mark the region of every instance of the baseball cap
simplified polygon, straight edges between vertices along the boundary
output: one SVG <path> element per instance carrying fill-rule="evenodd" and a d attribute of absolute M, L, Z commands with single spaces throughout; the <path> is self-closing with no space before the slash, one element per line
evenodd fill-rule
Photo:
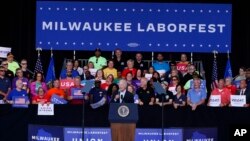
<path fill-rule="evenodd" d="M 97 51 L 101 52 L 101 49 L 100 48 L 96 48 L 95 51 L 96 52 Z"/>

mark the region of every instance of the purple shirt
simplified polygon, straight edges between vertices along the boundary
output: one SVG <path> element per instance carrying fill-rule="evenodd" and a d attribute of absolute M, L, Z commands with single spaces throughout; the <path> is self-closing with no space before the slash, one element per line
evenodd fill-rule
<path fill-rule="evenodd" d="M 15 77 L 12 81 L 12 89 L 15 89 L 16 87 L 16 81 L 19 79 L 21 79 L 24 85 L 26 85 L 27 89 L 29 86 L 29 80 L 26 78 L 25 77 L 21 78 Z"/>

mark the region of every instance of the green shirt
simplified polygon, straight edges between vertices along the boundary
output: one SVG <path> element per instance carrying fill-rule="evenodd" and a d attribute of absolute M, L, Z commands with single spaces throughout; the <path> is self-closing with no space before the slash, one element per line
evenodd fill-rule
<path fill-rule="evenodd" d="M 17 62 L 14 61 L 10 62 L 12 63 L 8 62 L 8 69 L 12 71 L 14 74 L 15 76 L 16 70 L 17 68 L 21 68 L 20 67 Z"/>
<path fill-rule="evenodd" d="M 94 57 L 90 57 L 88 61 L 93 63 L 94 64 L 94 68 L 98 70 L 103 68 L 103 67 L 107 65 L 107 60 L 103 57 L 101 56 L 97 58 L 96 56 L 92 56 Z"/>

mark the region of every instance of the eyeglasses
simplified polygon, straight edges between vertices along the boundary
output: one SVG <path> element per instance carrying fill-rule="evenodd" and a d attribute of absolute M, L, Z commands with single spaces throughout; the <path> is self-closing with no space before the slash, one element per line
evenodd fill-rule
<path fill-rule="evenodd" d="M 177 79 L 172 79 L 172 81 L 177 81 Z"/>
<path fill-rule="evenodd" d="M 5 66 L 8 65 L 7 63 L 5 64 L 1 64 Z"/>
<path fill-rule="evenodd" d="M 96 60 L 96 63 L 98 63 L 98 57 Z"/>
<path fill-rule="evenodd" d="M 21 63 L 21 65 L 27 65 L 27 63 Z"/>
<path fill-rule="evenodd" d="M 4 72 L 4 70 L 0 70 L 0 72 Z"/>
<path fill-rule="evenodd" d="M 17 73 L 22 73 L 22 71 L 18 71 Z"/>

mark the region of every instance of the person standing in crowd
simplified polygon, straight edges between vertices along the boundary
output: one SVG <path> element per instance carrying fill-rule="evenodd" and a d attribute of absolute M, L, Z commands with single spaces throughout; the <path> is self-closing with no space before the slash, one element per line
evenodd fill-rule
<path fill-rule="evenodd" d="M 225 77 L 225 86 L 231 93 L 232 94 L 234 95 L 236 93 L 237 89 L 237 87 L 236 86 L 232 84 L 232 78 L 231 77 L 227 77 L 226 79 Z"/>
<path fill-rule="evenodd" d="M 239 70 L 239 74 L 236 76 L 235 76 L 233 80 L 235 81 L 239 81 L 247 79 L 246 78 L 246 68 L 244 67 L 240 67 Z"/>
<path fill-rule="evenodd" d="M 177 76 L 173 76 L 171 79 L 170 84 L 168 88 L 168 90 L 172 92 L 174 96 L 175 95 L 177 94 L 176 87 L 179 83 L 179 78 Z"/>
<path fill-rule="evenodd" d="M 246 80 L 241 80 L 240 83 L 240 87 L 239 88 L 241 89 L 237 90 L 236 95 L 245 95 L 246 97 L 246 105 L 245 103 L 244 107 L 249 107 L 250 105 L 250 89 L 247 89 L 247 85 Z"/>
<path fill-rule="evenodd" d="M 117 49 L 115 50 L 114 63 L 114 67 L 117 69 L 118 73 L 121 73 L 125 67 L 126 63 L 126 59 L 123 58 L 122 54 L 122 50 L 121 49 Z"/>
<path fill-rule="evenodd" d="M 95 56 L 90 57 L 88 61 L 91 62 L 95 63 L 94 64 L 94 68 L 98 70 L 101 69 L 103 69 L 106 65 L 107 67 L 107 62 L 106 58 L 102 57 L 101 54 L 101 49 L 100 48 L 96 48 L 95 51 Z"/>
<path fill-rule="evenodd" d="M 161 83 L 162 81 L 160 75 L 157 71 L 155 71 L 152 76 L 153 79 L 154 77 L 154 80 L 157 80 L 153 82 L 157 82 Z"/>
<path fill-rule="evenodd" d="M 148 86 L 148 83 L 147 79 L 143 77 L 142 79 L 141 77 L 141 87 L 137 89 L 136 93 L 138 94 L 139 98 L 139 105 L 153 105 L 155 100 L 155 94 L 153 88 L 152 88 Z"/>
<path fill-rule="evenodd" d="M 133 76 L 131 72 L 128 72 L 126 76 L 126 80 L 129 86 L 130 85 L 132 85 L 136 90 L 138 88 L 137 84 L 133 81 Z"/>
<path fill-rule="evenodd" d="M 15 76 L 16 70 L 17 68 L 21 68 L 20 67 L 16 61 L 14 61 L 14 56 L 10 51 L 7 55 L 8 69 L 9 70 L 11 70 L 14 74 Z"/>
<path fill-rule="evenodd" d="M 224 87 L 225 81 L 224 83 L 224 79 L 220 79 L 218 82 L 218 88 L 216 88 L 212 91 L 211 95 L 220 95 L 221 97 L 221 102 L 220 106 L 222 107 L 227 106 L 230 104 L 230 99 L 231 93 L 228 89 Z M 209 103 L 211 102 L 208 102 L 208 105 L 209 107 Z M 210 101 L 210 99 L 208 100 Z"/>
<path fill-rule="evenodd" d="M 154 69 L 158 72 L 160 73 L 161 77 L 163 77 L 164 78 L 166 74 L 166 71 L 167 73 L 170 69 L 169 64 L 166 62 L 164 62 L 164 58 L 163 54 L 159 53 L 157 56 L 157 61 L 154 63 L 153 64 Z"/>
<path fill-rule="evenodd" d="M 109 87 L 107 91 L 107 97 L 109 100 L 110 101 L 113 96 L 114 98 L 117 93 L 118 95 L 119 86 L 115 83 L 111 83 L 113 84 L 109 85 Z"/>
<path fill-rule="evenodd" d="M 89 93 L 90 99 L 89 97 L 90 104 L 96 103 L 100 101 L 104 98 L 105 99 L 105 103 L 107 103 L 107 92 L 103 89 L 101 87 L 101 81 L 97 80 L 96 82 L 95 80 L 95 87 L 90 90 Z"/>
<path fill-rule="evenodd" d="M 70 104 L 83 104 L 83 100 L 84 99 L 84 100 L 88 100 L 88 98 L 87 94 L 83 94 L 83 98 L 83 99 L 75 99 L 74 98 L 73 93 L 75 88 L 76 89 L 77 89 L 81 91 L 83 87 L 81 84 L 81 78 L 78 76 L 74 78 L 74 86 L 71 86 L 69 89 L 68 95 L 68 99 Z"/>
<path fill-rule="evenodd" d="M 126 78 L 127 73 L 130 72 L 132 73 L 133 77 L 136 75 L 136 69 L 134 67 L 134 60 L 130 59 L 127 61 L 127 68 L 122 71 L 122 78 Z"/>
<path fill-rule="evenodd" d="M 109 74 L 105 82 L 101 84 L 101 88 L 104 90 L 108 90 L 108 87 L 113 83 L 114 79 L 113 75 L 111 74 Z"/>
<path fill-rule="evenodd" d="M 0 100 L 5 100 L 7 96 L 11 90 L 11 81 L 6 77 L 5 76 L 5 68 L 4 66 L 0 66 Z"/>
<path fill-rule="evenodd" d="M 28 97 L 28 95 L 27 91 L 23 89 L 24 85 L 23 87 L 23 81 L 19 79 L 16 81 L 15 80 L 16 85 L 15 83 L 16 87 L 12 89 L 7 97 L 7 102 L 11 104 L 13 104 L 13 97 L 15 96 Z"/>
<path fill-rule="evenodd" d="M 169 91 L 168 90 L 168 83 L 165 81 L 161 83 L 161 84 L 163 88 L 166 92 L 166 94 L 161 94 L 157 93 L 156 96 L 155 104 L 161 106 L 172 105 L 173 99 L 173 93 Z"/>
<path fill-rule="evenodd" d="M 193 79 L 193 76 L 195 73 L 199 75 L 198 76 L 201 80 L 202 78 L 196 71 L 196 70 L 195 66 L 191 64 L 191 65 L 188 66 L 188 72 L 183 78 L 181 84 L 184 85 L 190 80 Z"/>
<path fill-rule="evenodd" d="M 112 97 L 111 102 L 114 103 L 134 103 L 134 97 L 132 93 L 131 95 L 131 93 L 127 91 L 127 85 L 128 85 L 126 80 L 125 79 L 121 79 L 119 82 L 119 86 L 118 84 L 119 88 L 118 93 Z"/>
<path fill-rule="evenodd" d="M 248 68 L 246 72 L 246 77 L 247 89 L 250 90 L 250 68 Z"/>
<path fill-rule="evenodd" d="M 90 69 L 94 69 L 95 67 L 94 68 L 94 63 L 90 61 L 89 61 L 87 65 L 88 67 L 88 71 Z"/>
<path fill-rule="evenodd" d="M 180 79 L 181 82 L 183 78 L 183 77 L 181 72 L 177 70 L 176 66 L 176 62 L 175 61 L 171 61 L 170 64 L 170 72 L 169 70 L 166 74 L 166 76 L 164 80 L 168 82 L 169 84 L 171 80 L 171 77 L 176 76 Z"/>
<path fill-rule="evenodd" d="M 147 69 L 147 64 L 141 59 L 143 59 L 143 55 L 141 53 L 137 53 L 135 57 L 136 60 L 135 61 L 134 65 L 135 69 L 140 69 L 144 72 L 142 73 L 146 73 Z"/>
<path fill-rule="evenodd" d="M 139 98 L 137 94 L 136 95 L 136 91 L 134 87 L 135 86 L 129 85 L 128 85 L 127 89 L 129 93 L 130 91 L 131 95 L 132 93 L 134 97 L 134 102 L 135 104 L 139 104 Z"/>
<path fill-rule="evenodd" d="M 189 64 L 189 62 L 187 60 L 187 55 L 183 53 L 182 55 L 181 53 L 181 60 L 177 65 L 177 70 L 181 72 L 182 74 L 183 77 L 187 72 L 188 71 L 187 68 Z"/>
<path fill-rule="evenodd" d="M 136 75 L 133 79 L 133 84 L 134 82 L 137 86 L 137 88 L 140 87 L 140 81 L 143 76 L 143 73 L 141 69 L 137 69 L 136 74 Z"/>
<path fill-rule="evenodd" d="M 152 74 L 156 71 L 155 70 L 153 66 L 150 66 L 148 70 L 148 73 L 154 75 Z"/>
<path fill-rule="evenodd" d="M 114 67 L 114 61 L 113 60 L 109 60 L 108 63 L 108 67 L 103 70 L 104 74 L 104 76 L 106 79 L 108 75 L 112 74 L 115 80 L 117 77 L 117 71 Z"/>
<path fill-rule="evenodd" d="M 88 71 L 88 66 L 84 66 L 83 69 L 83 71 L 81 77 L 82 80 L 86 80 L 86 71 Z"/>
<path fill-rule="evenodd" d="M 68 61 L 66 64 L 66 69 L 62 70 L 61 74 L 60 75 L 60 79 L 65 79 L 67 77 L 67 73 L 69 73 L 70 72 L 73 78 L 79 76 L 79 75 L 78 71 L 74 70 L 73 69 L 73 65 L 72 61 Z"/>
<path fill-rule="evenodd" d="M 48 97 L 46 95 L 45 90 L 41 87 L 39 87 L 38 90 L 38 94 L 32 98 L 32 104 L 49 104 L 50 103 L 50 99 L 48 99 Z"/>
<path fill-rule="evenodd" d="M 20 65 L 21 63 L 21 68 L 23 72 L 23 76 L 27 78 L 29 81 L 33 76 L 29 70 L 28 71 L 28 67 L 27 60 L 26 59 L 22 59 Z"/>
<path fill-rule="evenodd" d="M 1 65 L 4 67 L 5 73 L 5 77 L 9 78 L 10 81 L 12 81 L 14 77 L 14 73 L 10 70 L 8 68 L 8 62 L 6 61 L 2 61 Z"/>
<path fill-rule="evenodd" d="M 98 70 L 97 70 L 95 77 L 95 80 L 98 80 L 102 82 L 100 83 L 104 83 L 106 81 L 104 77 L 104 73 L 102 69 Z"/>
<path fill-rule="evenodd" d="M 201 105 L 204 105 L 205 103 L 205 99 L 206 101 L 207 94 L 205 90 L 200 88 L 201 82 L 201 80 L 199 79 L 195 79 L 194 82 L 194 88 L 190 89 L 187 94 L 187 103 L 190 107 L 191 105 L 191 107 L 193 111 L 196 110 L 197 107 Z"/>
<path fill-rule="evenodd" d="M 79 60 L 74 60 L 73 69 L 74 70 L 76 70 L 78 72 L 79 76 L 82 76 L 83 72 L 83 67 L 82 69 L 79 63 Z"/>
<path fill-rule="evenodd" d="M 50 100 L 52 96 L 53 94 L 54 96 L 54 94 L 59 96 L 60 97 L 64 99 L 66 98 L 66 95 L 63 89 L 60 89 L 60 80 L 59 79 L 55 79 L 53 82 L 53 88 L 50 88 L 47 92 L 46 97 Z"/>
<path fill-rule="evenodd" d="M 194 73 L 193 74 L 193 79 L 188 80 L 184 86 L 184 88 L 186 91 L 189 90 L 189 89 L 194 87 L 194 82 L 193 82 L 195 79 L 200 79 L 200 81 L 201 81 L 201 85 L 200 88 L 206 90 L 207 90 L 206 87 L 206 80 L 201 79 L 199 77 L 199 76 L 196 72 Z"/>
<path fill-rule="evenodd" d="M 29 85 L 31 95 L 31 99 L 32 98 L 38 95 L 38 90 L 41 86 L 42 88 L 45 92 L 46 94 L 47 90 L 47 87 L 45 81 L 44 83 L 44 78 L 42 73 L 41 72 L 37 72 L 36 74 L 35 72 L 35 81 L 31 82 L 30 87 Z"/>
<path fill-rule="evenodd" d="M 177 94 L 174 96 L 173 103 L 174 108 L 177 109 L 178 107 L 182 107 L 186 105 L 186 101 L 187 99 L 186 95 L 182 93 L 183 91 L 182 87 L 179 83 L 176 87 Z"/>
<path fill-rule="evenodd" d="M 27 78 L 23 77 L 23 73 L 21 69 L 22 68 L 18 68 L 16 71 L 16 73 L 17 77 L 14 78 L 12 82 L 12 89 L 15 89 L 16 87 L 16 82 L 17 80 L 21 80 L 23 82 L 23 86 L 22 84 L 24 90 L 28 91 L 26 92 L 29 93 L 29 80 Z"/>

